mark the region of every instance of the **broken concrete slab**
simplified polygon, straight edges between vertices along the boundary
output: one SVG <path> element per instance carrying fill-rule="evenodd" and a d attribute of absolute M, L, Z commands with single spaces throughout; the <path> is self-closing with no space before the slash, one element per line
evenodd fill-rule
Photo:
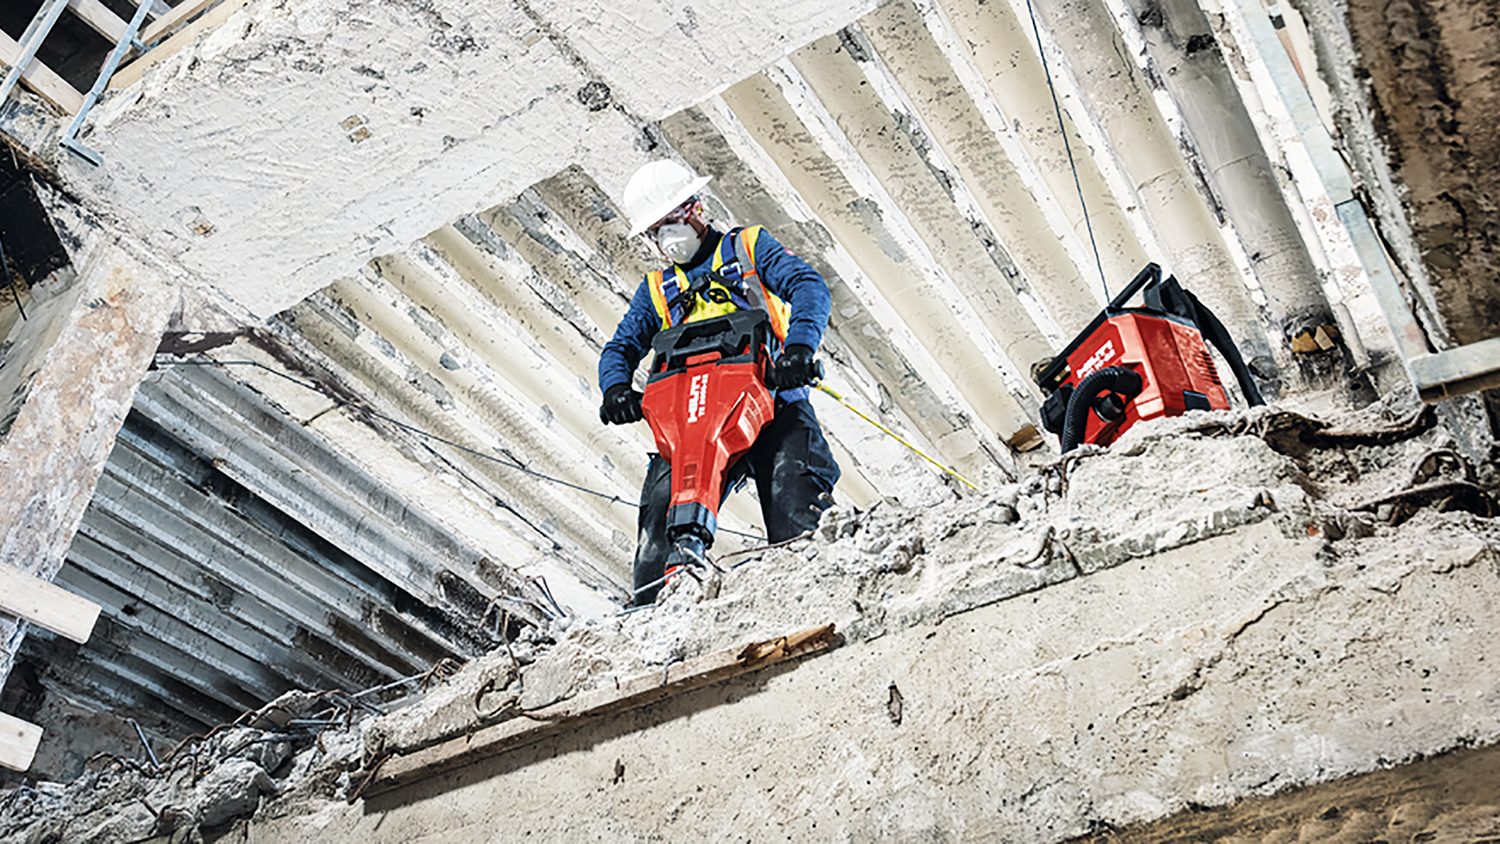
<path fill-rule="evenodd" d="M 1500 595 L 1500 525 L 1433 500 L 1392 524 L 1340 505 L 1343 486 L 1383 472 L 1395 479 L 1449 436 L 1441 427 L 1339 439 L 1334 425 L 1296 421 L 1273 409 L 1141 425 L 1113 449 L 1054 464 L 1016 484 L 917 512 L 891 507 L 831 512 L 808 540 L 719 561 L 727 572 L 672 583 L 656 608 L 594 621 L 564 619 L 484 658 L 406 709 L 338 731 L 343 748 L 321 766 L 306 747 L 277 776 L 282 795 L 254 812 L 246 829 L 249 840 L 471 840 L 495 835 L 713 838 L 727 829 L 769 829 L 801 841 L 937 837 L 1049 841 L 1394 765 L 1451 748 L 1500 742 L 1500 669 L 1484 657 L 1500 628 L 1489 609 Z M 768 669 L 555 733 L 526 746 L 347 805 L 378 773 L 376 757 L 524 726 L 517 703 L 528 693 L 559 707 L 575 706 L 632 677 L 664 671 L 740 641 L 785 632 L 810 619 L 837 623 L 844 645 L 811 663 Z M 1306 477 L 1322 441 L 1369 475 Z M 56 809 L 26 815 L 37 828 L 54 821 Z"/>

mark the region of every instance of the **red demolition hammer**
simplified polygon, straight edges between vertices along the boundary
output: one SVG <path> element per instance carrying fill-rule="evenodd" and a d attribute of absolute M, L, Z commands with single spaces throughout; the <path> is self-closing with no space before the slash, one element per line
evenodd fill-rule
<path fill-rule="evenodd" d="M 774 413 L 774 402 L 764 380 L 769 357 L 769 321 L 763 312 L 746 310 L 662 330 L 653 340 L 654 357 L 642 403 L 644 417 L 652 429 L 660 455 L 671 463 L 672 497 L 667 516 L 666 536 L 672 548 L 665 566 L 668 577 L 683 564 L 706 565 L 705 550 L 713 544 L 719 507 L 725 495 L 726 472 L 749 449 Z"/>

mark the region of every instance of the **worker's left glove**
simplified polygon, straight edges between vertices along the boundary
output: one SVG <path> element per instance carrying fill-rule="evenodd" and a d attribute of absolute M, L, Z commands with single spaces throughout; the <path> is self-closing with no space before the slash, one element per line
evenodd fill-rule
<path fill-rule="evenodd" d="M 808 385 L 821 375 L 814 357 L 815 352 L 812 347 L 801 344 L 789 344 L 785 348 L 772 369 L 767 373 L 767 385 L 776 390 L 787 390 Z"/>
<path fill-rule="evenodd" d="M 643 419 L 642 403 L 643 394 L 632 389 L 628 382 L 611 386 L 605 393 L 600 412 L 601 421 L 612 424 L 628 424 Z"/>

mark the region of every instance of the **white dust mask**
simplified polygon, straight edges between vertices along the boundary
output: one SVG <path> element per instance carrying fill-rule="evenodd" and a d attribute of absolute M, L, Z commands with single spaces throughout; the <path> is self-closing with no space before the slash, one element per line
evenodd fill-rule
<path fill-rule="evenodd" d="M 693 258 L 702 244 L 702 238 L 691 225 L 684 223 L 670 223 L 661 226 L 656 233 L 656 240 L 659 247 L 667 257 L 679 264 L 685 264 Z"/>

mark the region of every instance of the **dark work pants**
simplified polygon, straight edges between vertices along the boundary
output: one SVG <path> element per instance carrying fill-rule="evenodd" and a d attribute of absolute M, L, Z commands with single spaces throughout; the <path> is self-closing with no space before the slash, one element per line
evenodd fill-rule
<path fill-rule="evenodd" d="M 815 527 L 823 510 L 832 505 L 831 494 L 840 472 L 809 400 L 786 402 L 777 401 L 773 419 L 762 431 L 748 452 L 730 470 L 724 496 L 747 475 L 755 479 L 768 539 L 772 543 L 788 540 Z M 666 534 L 666 519 L 671 502 L 671 464 L 659 455 L 653 453 L 643 484 L 638 522 L 638 546 L 634 563 L 634 581 L 636 590 L 663 577 L 670 548 Z M 636 595 L 634 605 L 654 603 L 660 584 Z"/>

